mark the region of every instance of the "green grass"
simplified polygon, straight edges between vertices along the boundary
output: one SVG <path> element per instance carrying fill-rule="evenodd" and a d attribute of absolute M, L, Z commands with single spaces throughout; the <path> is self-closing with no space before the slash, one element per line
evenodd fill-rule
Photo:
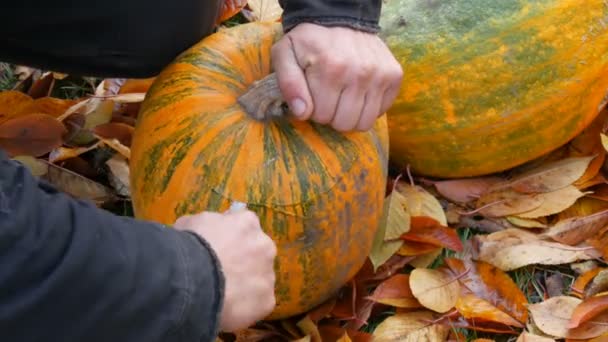
<path fill-rule="evenodd" d="M 0 62 L 0 91 L 9 90 L 14 88 L 18 81 L 18 78 L 10 64 Z"/>

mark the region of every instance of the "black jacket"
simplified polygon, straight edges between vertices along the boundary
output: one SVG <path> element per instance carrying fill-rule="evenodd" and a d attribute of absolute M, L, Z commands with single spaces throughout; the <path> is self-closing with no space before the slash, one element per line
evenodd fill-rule
<path fill-rule="evenodd" d="M 53 342 L 126 342 L 213 341 L 218 332 L 219 314 L 223 299 L 224 280 L 219 263 L 206 242 L 193 235 L 155 224 L 117 216 L 67 196 L 35 178 L 23 167 L 0 153 L 0 340 L 14 342 L 30 341 Z M 29 65 L 61 72 L 110 77 L 145 77 L 154 75 L 181 51 L 211 32 L 219 3 L 200 0 L 107 0 L 94 2 L 62 0 L 1 0 L 0 5 L 0 61 Z M 381 0 L 281 0 L 284 10 L 284 29 L 288 30 L 300 22 L 314 22 L 325 25 L 341 25 L 376 32 Z"/>

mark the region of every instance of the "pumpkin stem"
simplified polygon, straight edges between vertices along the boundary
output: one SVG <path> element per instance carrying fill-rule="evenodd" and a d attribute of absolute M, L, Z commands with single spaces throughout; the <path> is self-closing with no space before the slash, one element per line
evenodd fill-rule
<path fill-rule="evenodd" d="M 242 106 L 247 114 L 252 118 L 259 121 L 267 121 L 279 117 L 284 117 L 288 115 L 289 109 L 280 91 L 278 84 L 278 80 L 275 73 L 271 73 L 260 80 L 254 82 L 244 94 L 237 99 L 238 103 Z"/>

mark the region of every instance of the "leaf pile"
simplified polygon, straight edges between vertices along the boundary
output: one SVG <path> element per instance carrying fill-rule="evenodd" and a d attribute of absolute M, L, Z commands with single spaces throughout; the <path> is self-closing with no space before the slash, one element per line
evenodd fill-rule
<path fill-rule="evenodd" d="M 357 274 L 332 298 L 307 313 L 281 321 L 263 322 L 233 334 L 220 334 L 219 341 L 508 341 L 608 341 L 608 160 L 608 110 L 604 110 L 590 126 L 564 146 L 524 165 L 501 173 L 466 179 L 426 179 L 407 173 L 391 176 L 384 206 L 384 217 L 375 237 L 369 257 Z M 11 89 L 0 92 L 0 146 L 12 159 L 27 166 L 34 175 L 43 178 L 74 197 L 90 200 L 102 207 L 127 215 L 116 203 L 129 204 L 129 161 L 132 136 L 140 104 L 154 79 L 83 79 L 79 88 L 64 86 L 71 76 L 20 67 L 10 71 L 16 78 Z M 281 11 L 276 0 L 226 0 L 217 25 L 228 25 L 240 14 L 247 21 L 280 19 Z"/>

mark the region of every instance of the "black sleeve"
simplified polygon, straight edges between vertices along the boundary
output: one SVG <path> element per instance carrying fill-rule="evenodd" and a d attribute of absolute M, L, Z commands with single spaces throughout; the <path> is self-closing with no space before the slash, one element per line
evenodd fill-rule
<path fill-rule="evenodd" d="M 214 253 L 206 243 L 192 234 L 152 223 L 114 215 L 84 202 L 73 199 L 34 178 L 22 165 L 8 159 L 0 150 L 0 287 L 0 336 L 7 341 L 40 341 L 135 342 L 213 341 L 218 331 L 219 316 L 223 302 L 224 281 L 221 269 Z"/>
<path fill-rule="evenodd" d="M 367 32 L 376 33 L 380 29 L 378 24 L 381 12 L 382 0 L 278 0 L 284 11 L 282 21 L 284 30 L 288 31 L 298 24 L 304 22 L 314 23 L 326 26 L 343 26 Z"/>

